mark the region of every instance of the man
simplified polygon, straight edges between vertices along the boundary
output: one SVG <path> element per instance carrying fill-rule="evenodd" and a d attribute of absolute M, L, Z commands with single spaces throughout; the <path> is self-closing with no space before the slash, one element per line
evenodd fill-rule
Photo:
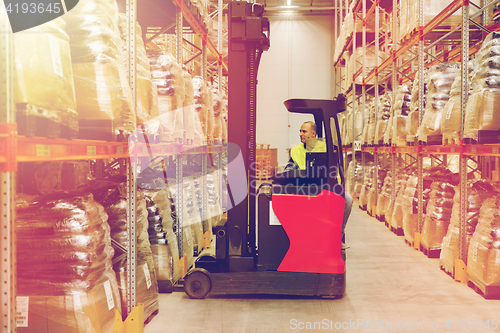
<path fill-rule="evenodd" d="M 326 142 L 322 139 L 316 137 L 317 133 L 317 127 L 315 123 L 311 121 L 306 121 L 301 125 L 300 134 L 301 143 L 295 146 L 291 150 L 291 156 L 289 161 L 285 168 L 285 171 L 296 169 L 306 170 L 306 152 L 326 152 Z M 349 193 L 345 192 L 345 205 L 342 229 L 343 234 L 348 219 L 351 211 L 353 200 Z M 343 243 L 342 248 L 344 249 L 349 248 Z"/>
<path fill-rule="evenodd" d="M 317 133 L 317 127 L 315 123 L 311 121 L 305 121 L 301 126 L 300 130 L 300 134 L 301 144 L 294 146 L 291 150 L 291 157 L 286 167 L 285 166 L 285 171 L 297 169 L 306 170 L 306 152 L 326 152 L 326 145 L 325 141 L 316 137 Z"/>

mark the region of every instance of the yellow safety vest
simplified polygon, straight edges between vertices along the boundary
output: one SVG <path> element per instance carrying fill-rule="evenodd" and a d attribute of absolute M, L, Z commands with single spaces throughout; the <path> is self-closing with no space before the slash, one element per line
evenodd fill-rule
<path fill-rule="evenodd" d="M 321 140 L 318 140 L 315 145 L 312 149 L 307 149 L 305 148 L 303 143 L 301 143 L 293 147 L 291 151 L 291 157 L 296 164 L 298 165 L 299 169 L 304 170 L 306 169 L 306 152 L 326 152 L 326 145 L 325 141 Z"/>

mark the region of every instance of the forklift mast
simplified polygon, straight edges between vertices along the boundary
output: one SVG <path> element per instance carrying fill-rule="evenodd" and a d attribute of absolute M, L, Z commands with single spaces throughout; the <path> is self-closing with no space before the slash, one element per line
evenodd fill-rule
<path fill-rule="evenodd" d="M 264 10 L 262 5 L 240 1 L 229 2 L 229 42 L 228 115 L 228 142 L 239 146 L 245 164 L 248 196 L 238 204 L 228 211 L 227 230 L 229 267 L 233 270 L 243 271 L 253 268 L 254 264 L 255 240 L 255 190 L 249 187 L 255 184 L 256 140 L 256 96 L 257 74 L 260 58 L 263 52 L 269 49 L 269 22 L 267 18 L 262 17 Z M 228 164 L 228 178 L 239 173 L 232 164 Z"/>

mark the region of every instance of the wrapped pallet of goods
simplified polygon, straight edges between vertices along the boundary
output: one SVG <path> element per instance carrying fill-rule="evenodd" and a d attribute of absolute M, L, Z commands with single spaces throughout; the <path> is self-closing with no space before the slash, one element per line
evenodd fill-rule
<path fill-rule="evenodd" d="M 494 143 L 498 142 L 497 136 L 500 129 L 500 75 L 499 71 L 500 67 L 500 34 L 493 32 L 487 36 L 482 45 L 475 58 L 475 70 L 472 79 L 473 90 L 469 97 L 466 110 L 464 129 L 464 137 L 480 143 Z"/>
<path fill-rule="evenodd" d="M 135 25 L 136 45 L 135 51 L 136 57 L 136 107 L 137 123 L 140 127 L 150 120 L 159 116 L 157 86 L 152 80 L 150 70 L 150 66 L 142 36 L 142 29 L 137 21 Z M 119 25 L 121 37 L 123 44 L 123 56 L 125 60 L 128 57 L 126 47 L 126 41 L 128 40 L 127 19 L 126 15 L 123 13 L 119 13 Z M 147 133 L 150 134 L 157 134 L 155 133 Z"/>
<path fill-rule="evenodd" d="M 379 166 L 377 175 L 378 179 L 377 183 L 377 187 L 372 185 L 368 192 L 367 199 L 367 213 L 371 216 L 375 217 L 378 203 L 378 195 L 376 195 L 375 191 L 376 189 L 379 195 L 382 192 L 383 182 L 385 178 L 387 173 L 387 169 Z"/>
<path fill-rule="evenodd" d="M 392 118 L 392 133 L 388 132 L 384 136 L 384 144 L 394 143 L 397 146 L 406 146 L 406 134 L 407 136 L 406 127 L 407 119 L 410 112 L 411 89 L 411 84 L 406 83 L 399 86 L 397 91 L 396 98 L 394 104 L 394 112 Z"/>
<path fill-rule="evenodd" d="M 358 198 L 360 194 L 364 179 L 363 174 L 363 168 L 361 163 L 357 158 L 355 163 L 353 160 L 349 163 L 346 182 L 346 188 L 349 193 L 354 197 Z M 351 187 L 354 189 L 351 191 Z"/>
<path fill-rule="evenodd" d="M 131 133 L 136 127 L 136 115 L 122 52 L 123 47 L 118 27 L 118 8 L 116 2 L 112 0 L 88 0 L 79 2 L 72 10 L 62 17 L 66 22 L 66 31 L 70 38 L 70 44 L 72 67 L 76 95 L 76 104 L 79 121 L 79 138 L 90 139 L 116 140 Z M 99 22 L 98 26 L 94 22 Z"/>
<path fill-rule="evenodd" d="M 382 144 L 383 142 L 385 132 L 388 130 L 389 120 L 391 116 L 392 98 L 392 92 L 387 90 L 383 95 L 379 97 L 379 104 L 377 117 L 375 134 L 374 143 L 377 144 Z"/>
<path fill-rule="evenodd" d="M 216 142 L 222 142 L 223 130 L 222 131 L 223 121 L 222 116 L 223 104 L 222 97 L 218 90 L 213 89 L 212 91 L 213 99 L 213 114 L 214 118 L 213 135 L 213 140 Z"/>
<path fill-rule="evenodd" d="M 54 20 L 34 28 L 14 34 L 16 78 L 15 100 L 17 113 L 16 118 L 18 125 L 18 134 L 32 136 L 40 136 L 53 138 L 62 137 L 71 139 L 78 137 L 78 116 L 76 106 L 74 83 L 70 54 L 69 37 L 65 31 L 65 23 L 60 17 Z"/>
<path fill-rule="evenodd" d="M 375 134 L 375 119 L 374 104 L 373 100 L 369 100 L 371 101 L 366 101 L 365 116 L 365 121 L 362 134 L 362 140 L 363 144 L 368 145 L 372 145 L 373 143 L 374 138 Z"/>
<path fill-rule="evenodd" d="M 411 89 L 410 112 L 406 121 L 406 141 L 409 143 L 414 143 L 417 133 L 419 125 L 419 73 L 417 72 L 414 80 L 412 89 Z M 423 105 L 425 110 L 426 105 L 427 83 L 427 74 L 425 69 L 424 71 L 424 80 Z"/>
<path fill-rule="evenodd" d="M 35 198 L 30 198 L 19 196 L 16 205 L 17 300 L 17 332 L 49 333 L 56 332 L 114 332 L 115 314 L 121 313 L 118 285 L 112 266 L 113 249 L 111 245 L 110 228 L 106 221 L 108 217 L 102 205 L 96 202 L 91 194 L 80 192 L 58 192 Z"/>
<path fill-rule="evenodd" d="M 371 161 L 368 165 L 365 165 L 363 184 L 360 191 L 359 198 L 359 206 L 362 210 L 366 210 L 368 204 L 369 192 L 373 184 L 373 176 L 375 169 L 375 167 Z"/>
<path fill-rule="evenodd" d="M 158 86 L 158 94 L 159 116 L 147 125 L 159 130 L 160 134 L 160 140 L 163 142 L 172 142 L 178 144 L 184 142 L 184 103 L 186 96 L 186 86 L 184 80 L 184 73 L 181 67 L 177 62 L 174 56 L 168 53 L 160 52 L 149 52 L 148 56 L 150 60 L 152 80 Z M 153 128 L 147 132 L 154 131 Z"/>
<path fill-rule="evenodd" d="M 414 236 L 416 232 L 419 232 L 418 221 L 418 178 L 414 172 L 408 179 L 403 197 L 402 208 L 402 221 L 405 240 L 410 244 L 414 244 Z M 429 175 L 428 169 L 424 169 L 423 197 L 423 213 L 425 216 L 427 204 L 429 197 L 431 181 L 426 180 Z M 392 219 L 392 223 L 395 223 L 394 219 L 400 218 L 401 215 L 396 215 L 400 212 L 395 208 Z"/>
<path fill-rule="evenodd" d="M 457 75 L 451 87 L 450 97 L 444 107 L 441 119 L 442 145 L 448 145 L 459 144 L 461 128 L 461 121 L 462 117 L 461 106 L 461 91 L 462 77 L 461 75 Z M 474 72 L 475 60 L 468 61 L 468 69 L 469 73 L 468 78 L 469 96 L 473 90 L 472 77 Z"/>
<path fill-rule="evenodd" d="M 227 143 L 228 137 L 227 131 L 228 113 L 228 98 L 227 93 L 228 92 L 224 91 L 223 95 L 222 112 L 221 110 L 222 118 L 221 120 L 222 124 L 222 133 L 223 141 Z"/>
<path fill-rule="evenodd" d="M 427 75 L 427 91 L 425 112 L 417 133 L 418 140 L 431 144 L 442 144 L 441 129 L 441 119 L 444 108 L 450 97 L 451 86 L 456 77 L 460 72 L 460 67 L 458 63 L 441 63 L 430 68 Z"/>
<path fill-rule="evenodd" d="M 390 197 L 388 205 L 385 214 L 387 222 L 391 230 L 398 235 L 404 235 L 403 224 L 403 215 L 405 200 L 404 194 L 405 194 L 409 176 L 410 177 L 414 170 L 409 170 L 405 168 L 405 169 L 399 171 L 397 175 L 396 182 L 396 195 L 394 200 Z"/>
<path fill-rule="evenodd" d="M 422 230 L 421 245 L 424 253 L 430 258 L 439 258 L 443 240 L 446 235 L 450 221 L 453 205 L 453 198 L 455 194 L 454 186 L 458 184 L 451 179 L 445 181 L 439 180 L 433 181 L 426 210 L 426 214 Z"/>
<path fill-rule="evenodd" d="M 111 228 L 111 239 L 122 246 L 115 247 L 115 252 L 113 268 L 116 274 L 120 292 L 122 309 L 123 314 L 127 314 L 127 259 L 125 253 L 121 250 L 129 248 L 127 225 L 128 205 L 127 198 L 126 183 L 119 183 L 111 181 L 94 181 L 89 183 L 87 190 L 91 191 L 94 196 L 95 200 L 103 205 L 108 216 L 108 222 Z M 146 320 L 159 309 L 158 296 L 158 288 L 153 257 L 149 240 L 148 229 L 148 211 L 146 205 L 146 200 L 143 193 L 136 191 L 135 225 L 137 237 L 136 238 L 136 287 L 137 303 L 144 303 L 144 319 Z"/>
<path fill-rule="evenodd" d="M 185 137 L 185 143 L 189 145 L 193 145 L 195 141 L 195 137 L 203 136 L 201 126 L 198 115 L 195 111 L 194 92 L 194 88 L 191 75 L 186 71 L 184 71 L 185 96 L 183 107 L 183 121 Z"/>
<path fill-rule="evenodd" d="M 207 139 L 209 136 L 208 120 L 209 116 L 209 101 L 208 90 L 207 86 L 202 77 L 196 76 L 192 79 L 194 89 L 194 93 L 195 109 L 198 115 L 201 125 L 204 136 L 204 141 L 200 144 L 205 144 Z"/>
<path fill-rule="evenodd" d="M 385 216 L 388 211 L 389 206 L 392 194 L 392 173 L 389 169 L 383 181 L 383 184 L 379 193 L 376 207 L 375 215 L 380 221 L 385 222 L 386 220 Z"/>
<path fill-rule="evenodd" d="M 467 235 L 466 238 L 465 248 L 469 248 L 470 240 L 476 229 L 479 219 L 481 207 L 486 199 L 497 195 L 500 188 L 485 180 L 477 179 L 467 181 L 467 197 L 465 202 L 467 203 L 466 228 Z M 460 186 L 455 186 L 455 195 L 453 199 L 453 205 L 450 222 L 447 233 L 442 242 L 442 248 L 440 256 L 440 265 L 442 269 L 454 276 L 455 264 L 455 260 L 459 258 L 459 243 L 460 221 Z M 467 258 L 465 258 L 465 264 L 467 264 Z"/>
<path fill-rule="evenodd" d="M 499 297 L 500 279 L 500 241 L 499 237 L 500 233 L 499 227 L 500 223 L 499 218 L 500 214 L 500 195 L 496 195 L 485 200 L 481 208 L 478 223 L 470 241 L 467 259 L 467 270 L 469 282 L 478 287 L 486 298 Z"/>

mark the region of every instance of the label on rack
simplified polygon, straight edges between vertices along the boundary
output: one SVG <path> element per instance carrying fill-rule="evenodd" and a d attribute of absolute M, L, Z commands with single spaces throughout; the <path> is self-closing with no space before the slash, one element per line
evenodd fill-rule
<path fill-rule="evenodd" d="M 269 225 L 281 225 L 281 224 L 272 207 L 272 202 L 270 202 L 269 205 L 270 216 L 269 217 Z"/>
<path fill-rule="evenodd" d="M 494 154 L 498 154 L 499 152 L 499 148 L 497 147 L 493 147 L 492 150 L 493 155 Z"/>
<path fill-rule="evenodd" d="M 143 266 L 143 268 L 145 276 L 147 289 L 149 289 L 151 287 L 152 283 L 150 274 L 149 269 L 147 264 L 146 262 Z"/>
<path fill-rule="evenodd" d="M 148 148 L 149 147 L 145 146 L 143 148 L 143 154 L 146 154 L 147 156 L 148 152 Z"/>
<path fill-rule="evenodd" d="M 476 242 L 475 241 L 472 247 L 472 260 L 475 262 L 477 262 L 477 258 L 478 246 L 479 244 Z"/>
<path fill-rule="evenodd" d="M 116 153 L 121 155 L 122 153 L 123 155 L 123 146 L 118 146 L 116 150 Z"/>
<path fill-rule="evenodd" d="M 477 151 L 476 147 L 472 147 L 472 153 L 475 153 L 473 154 L 477 153 Z"/>
<path fill-rule="evenodd" d="M 161 147 L 161 154 L 165 154 L 165 149 L 166 151 L 165 147 Z"/>
<path fill-rule="evenodd" d="M 96 155 L 96 146 L 87 146 L 87 155 L 92 156 Z"/>
<path fill-rule="evenodd" d="M 16 298 L 16 326 L 19 327 L 28 327 L 28 313 L 29 301 L 29 297 L 19 296 L 17 297 Z"/>
<path fill-rule="evenodd" d="M 361 141 L 354 141 L 354 146 L 353 144 L 354 151 L 361 151 L 362 149 Z"/>
<path fill-rule="evenodd" d="M 115 307 L 112 290 L 110 281 L 108 280 L 104 283 L 104 287 L 109 310 L 113 309 Z"/>
<path fill-rule="evenodd" d="M 50 156 L 50 145 L 43 145 L 40 144 L 36 145 L 36 156 Z"/>
<path fill-rule="evenodd" d="M 52 62 L 54 73 L 60 76 L 60 77 L 64 77 L 60 51 L 60 47 L 58 38 L 55 37 L 50 34 L 46 34 L 48 35 L 49 45 L 51 53 Z"/>

